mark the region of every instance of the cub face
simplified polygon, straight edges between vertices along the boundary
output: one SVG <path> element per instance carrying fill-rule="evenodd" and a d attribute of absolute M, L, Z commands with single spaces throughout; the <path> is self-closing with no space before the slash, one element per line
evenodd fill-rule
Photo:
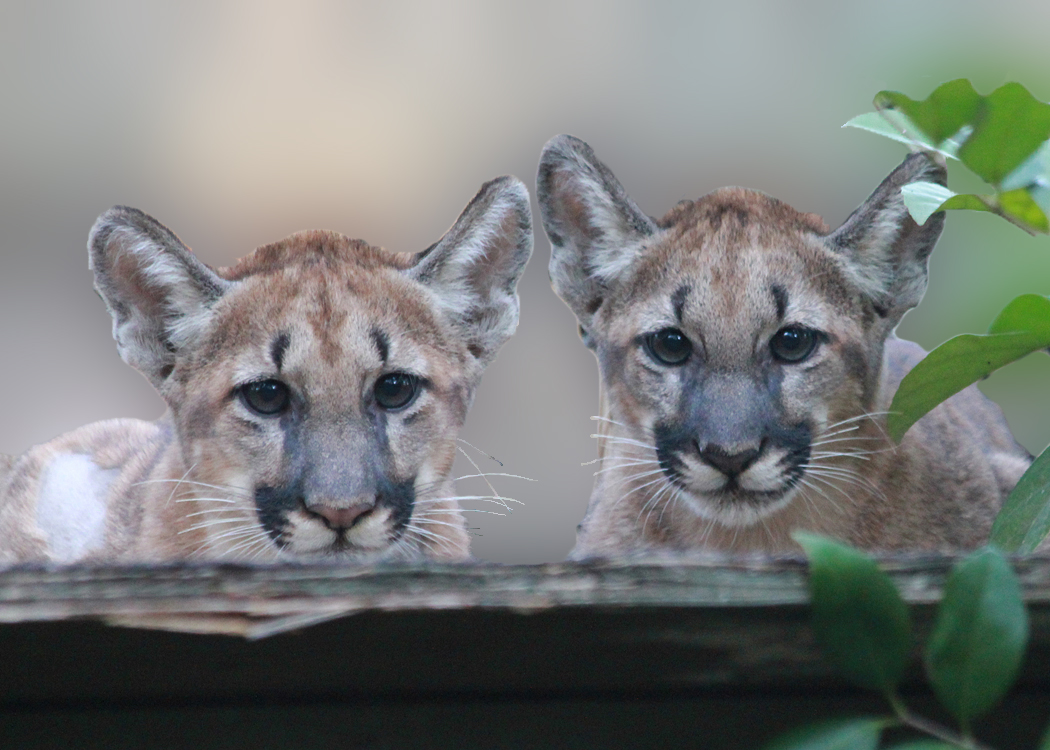
<path fill-rule="evenodd" d="M 605 296 L 586 329 L 597 355 L 607 399 L 616 406 L 614 419 L 633 426 L 633 439 L 654 445 L 659 465 L 675 490 L 674 496 L 693 513 L 729 526 L 750 525 L 786 506 L 807 480 L 807 470 L 820 467 L 820 438 L 843 419 L 865 412 L 878 362 L 865 362 L 872 338 L 878 338 L 876 316 L 858 299 L 842 293 L 848 280 L 816 236 L 823 228 L 816 218 L 801 216 L 766 196 L 733 189 L 719 191 L 697 202 L 680 205 L 659 227 L 633 266 Z"/>
<path fill-rule="evenodd" d="M 883 547 L 904 545 L 909 536 L 934 543 L 975 538 L 1026 460 L 995 408 L 976 394 L 960 395 L 962 414 L 939 413 L 946 433 L 929 441 L 943 448 L 943 455 L 911 436 L 896 455 L 884 432 L 885 407 L 906 366 L 891 363 L 916 360 L 907 344 L 890 335 L 904 313 L 920 301 L 926 285 L 928 258 L 944 224 L 940 213 L 918 227 L 903 204 L 899 188 L 916 180 L 945 184 L 945 169 L 923 153 L 910 155 L 837 230 L 766 195 L 738 188 L 723 188 L 695 201 L 683 201 L 660 220 L 645 216 L 587 144 L 570 136 L 558 136 L 545 146 L 536 180 L 543 223 L 552 247 L 550 274 L 554 289 L 578 317 L 582 339 L 596 354 L 601 380 L 599 455 L 602 465 L 578 539 L 576 556 L 656 547 L 787 550 L 793 546 L 789 531 L 800 526 Z M 987 456 L 1000 450 L 1009 469 L 996 475 Z M 926 491 L 930 482 L 943 497 L 913 496 Z M 965 509 L 955 495 L 974 501 Z"/>
<path fill-rule="evenodd" d="M 226 489 L 202 519 L 222 519 L 231 533 L 240 514 L 223 501 L 245 499 L 244 520 L 256 520 L 262 533 L 250 535 L 263 547 L 263 532 L 278 549 L 297 554 L 377 552 L 417 532 L 408 528 L 414 513 L 426 520 L 427 497 L 441 487 L 453 464 L 456 438 L 482 367 L 421 293 L 420 286 L 376 250 L 324 232 L 293 236 L 284 247 L 265 248 L 256 254 L 283 251 L 292 259 L 315 254 L 319 262 L 282 264 L 279 274 L 259 273 L 247 268 L 228 269 L 224 274 L 241 280 L 216 303 L 198 349 L 175 366 L 163 387 L 197 481 Z M 224 549 L 248 543 L 233 532 L 219 542 Z"/>
<path fill-rule="evenodd" d="M 161 506 L 175 507 L 181 555 L 269 559 L 281 556 L 395 557 L 422 554 L 454 558 L 466 556 L 467 536 L 449 477 L 456 450 L 456 440 L 484 368 L 514 330 L 519 312 L 515 287 L 533 247 L 529 203 L 524 186 L 512 177 L 487 183 L 441 241 L 419 255 L 391 253 L 331 232 L 309 231 L 259 249 L 230 268 L 214 270 L 199 262 L 171 232 L 138 210 L 116 207 L 98 219 L 89 242 L 96 286 L 114 317 L 114 334 L 122 357 L 148 377 L 169 405 L 174 436 L 155 476 L 145 482 Z"/>

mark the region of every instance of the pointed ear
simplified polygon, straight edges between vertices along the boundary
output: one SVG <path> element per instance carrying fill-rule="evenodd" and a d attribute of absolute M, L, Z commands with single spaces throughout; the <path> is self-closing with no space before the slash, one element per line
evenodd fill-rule
<path fill-rule="evenodd" d="M 529 194 L 523 183 L 515 177 L 503 176 L 484 184 L 448 232 L 433 246 L 417 256 L 417 262 L 404 273 L 434 291 L 444 313 L 462 332 L 474 357 L 484 365 L 488 364 L 517 327 L 519 304 L 516 287 L 533 249 L 533 234 Z"/>
<path fill-rule="evenodd" d="M 588 144 L 570 135 L 559 135 L 549 141 L 542 151 L 537 178 L 537 191 L 543 225 L 552 247 L 549 271 L 553 288 L 573 311 L 584 329 L 589 329 L 592 316 L 601 305 L 609 288 L 634 258 L 642 243 L 657 231 L 656 225 L 630 198 L 609 168 L 598 159 Z"/>
<path fill-rule="evenodd" d="M 901 187 L 914 182 L 930 182 L 946 186 L 946 171 L 942 162 L 935 161 L 933 154 L 913 153 L 886 178 L 866 201 L 849 216 L 842 226 L 827 237 L 830 247 L 843 258 L 847 272 L 862 291 L 873 301 L 875 308 L 891 327 L 896 325 L 905 312 L 919 303 L 926 289 L 929 257 L 943 228 L 944 212 L 933 214 L 921 227 L 913 220 L 902 198 Z"/>
<path fill-rule="evenodd" d="M 160 387 L 172 370 L 178 352 L 194 342 L 206 324 L 211 307 L 231 285 L 194 257 L 190 251 L 173 233 L 150 216 L 134 208 L 115 206 L 101 215 L 92 228 L 88 242 L 90 267 L 94 272 L 96 289 L 105 302 L 113 319 L 113 334 L 122 359 L 145 375 L 155 387 Z"/>

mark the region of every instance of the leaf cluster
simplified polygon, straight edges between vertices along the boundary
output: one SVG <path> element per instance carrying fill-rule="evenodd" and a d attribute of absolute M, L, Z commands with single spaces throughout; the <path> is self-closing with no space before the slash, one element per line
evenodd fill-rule
<path fill-rule="evenodd" d="M 882 91 L 875 98 L 876 112 L 861 115 L 846 123 L 961 162 L 993 187 L 990 194 L 957 194 L 935 183 L 917 182 L 902 187 L 902 198 L 916 222 L 923 224 L 935 211 L 965 209 L 993 212 L 1031 233 L 1050 233 L 1050 105 L 1036 100 L 1020 83 L 1007 83 L 986 96 L 978 94 L 968 80 L 958 79 L 939 86 L 925 100 L 917 101 L 900 92 Z M 932 351 L 902 380 L 891 405 L 887 425 L 890 436 L 899 443 L 913 424 L 937 405 L 963 389 L 989 376 L 992 372 L 1031 353 L 1050 349 L 1050 298 L 1027 293 L 1011 301 L 994 320 L 986 334 L 965 334 L 954 337 Z M 1033 552 L 1050 531 L 1050 447 L 1038 457 L 1007 499 L 993 527 L 991 541 L 1008 552 Z"/>
<path fill-rule="evenodd" d="M 957 194 L 934 183 L 915 183 L 902 190 L 903 197 L 917 222 L 922 223 L 935 211 L 959 209 L 987 211 L 996 213 L 1032 233 L 1050 233 L 1050 104 L 1038 101 L 1020 83 L 1007 83 L 986 96 L 979 95 L 968 80 L 958 79 L 941 85 L 924 100 L 916 101 L 901 92 L 882 91 L 874 99 L 877 112 L 855 118 L 845 125 L 870 130 L 959 161 L 994 188 L 990 194 Z"/>
<path fill-rule="evenodd" d="M 914 647 L 907 606 L 889 577 L 866 555 L 825 537 L 799 532 L 794 536 L 809 558 L 814 633 L 825 655 L 845 677 L 862 688 L 877 690 L 886 696 L 894 714 L 887 716 L 838 720 L 805 727 L 775 740 L 766 750 L 876 750 L 886 728 L 904 727 L 926 736 L 893 746 L 895 750 L 933 750 L 937 748 L 980 748 L 972 733 L 973 722 L 992 709 L 1012 686 L 1024 655 L 1028 636 L 1028 619 L 1017 577 L 1001 552 L 990 546 L 976 551 L 955 566 L 945 585 L 932 632 L 924 650 L 924 669 L 936 696 L 958 723 L 958 730 L 942 727 L 909 712 L 897 692 Z"/>

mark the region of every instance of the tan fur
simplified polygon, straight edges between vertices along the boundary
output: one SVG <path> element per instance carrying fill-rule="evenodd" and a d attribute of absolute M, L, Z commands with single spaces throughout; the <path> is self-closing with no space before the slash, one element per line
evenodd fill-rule
<path fill-rule="evenodd" d="M 450 475 L 458 435 L 482 371 L 517 324 L 516 284 L 532 247 L 528 194 L 518 180 L 504 177 L 485 185 L 446 237 L 419 255 L 392 253 L 331 232 L 307 231 L 258 249 L 231 268 L 214 271 L 197 261 L 172 233 L 143 213 L 118 206 L 98 219 L 89 244 L 96 285 L 114 316 L 114 334 L 123 357 L 146 374 L 170 406 L 157 424 L 117 419 L 85 426 L 0 463 L 0 561 L 152 561 L 198 558 L 260 560 L 321 557 L 360 560 L 426 557 L 455 560 L 469 557 L 469 541 Z M 262 382 L 290 394 L 277 413 L 258 412 L 248 392 Z M 390 376 L 415 385 L 408 405 L 387 408 L 379 387 Z"/>
<path fill-rule="evenodd" d="M 782 552 L 796 548 L 789 534 L 797 528 L 824 533 L 870 549 L 961 549 L 983 544 L 1000 504 L 1032 459 L 1013 439 L 999 409 L 971 386 L 918 421 L 898 447 L 885 436 L 885 415 L 901 377 L 924 355 L 919 347 L 892 335 L 900 316 L 919 301 L 925 287 L 927 259 L 944 221 L 941 213 L 919 228 L 908 215 L 899 196 L 899 186 L 918 180 L 943 182 L 943 170 L 924 156 L 911 156 L 841 228 L 831 233 L 821 219 L 756 192 L 731 187 L 681 204 L 658 221 L 641 214 L 609 171 L 580 140 L 561 135 L 549 143 L 541 160 L 538 191 L 545 227 L 552 244 L 551 276 L 555 288 L 580 319 L 581 333 L 598 358 L 601 381 L 599 468 L 588 511 L 579 528 L 575 557 L 673 549 Z M 692 349 L 683 363 L 669 364 L 654 352 L 657 332 L 670 330 L 686 336 Z M 785 361 L 773 344 L 784 336 L 812 336 L 816 344 L 800 361 Z"/>

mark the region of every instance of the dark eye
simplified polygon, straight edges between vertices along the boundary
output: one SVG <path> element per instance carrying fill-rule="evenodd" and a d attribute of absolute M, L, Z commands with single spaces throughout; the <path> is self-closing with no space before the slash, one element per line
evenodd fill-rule
<path fill-rule="evenodd" d="M 241 387 L 240 391 L 243 401 L 250 409 L 258 414 L 266 416 L 274 416 L 286 410 L 289 404 L 290 396 L 288 387 L 281 381 L 269 379 L 250 383 Z"/>
<path fill-rule="evenodd" d="M 774 357 L 781 362 L 796 363 L 806 359 L 814 350 L 818 341 L 818 335 L 814 330 L 797 326 L 783 328 L 775 334 L 770 342 L 770 349 Z"/>
<path fill-rule="evenodd" d="M 396 410 L 409 404 L 417 394 L 418 378 L 406 373 L 395 372 L 380 377 L 375 384 L 374 391 L 376 401 L 381 408 L 388 410 Z"/>
<path fill-rule="evenodd" d="M 681 365 L 690 357 L 692 350 L 692 343 L 679 329 L 667 328 L 647 336 L 647 345 L 652 355 L 658 362 L 668 365 Z"/>

